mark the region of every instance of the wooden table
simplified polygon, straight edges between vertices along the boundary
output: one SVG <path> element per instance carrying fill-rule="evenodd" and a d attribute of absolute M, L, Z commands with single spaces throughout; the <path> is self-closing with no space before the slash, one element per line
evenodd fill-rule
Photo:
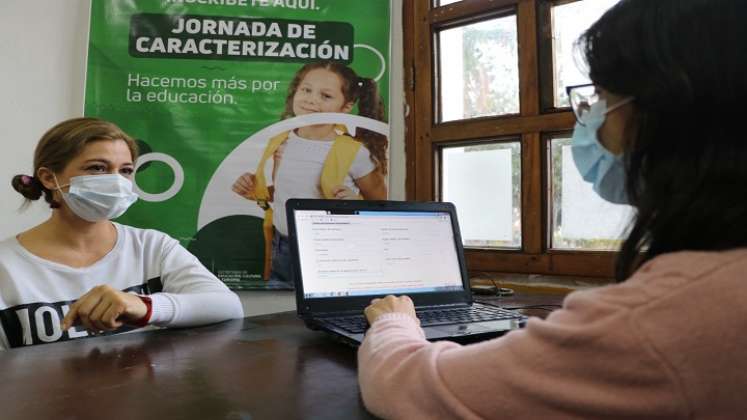
<path fill-rule="evenodd" d="M 365 410 L 359 395 L 356 372 L 356 350 L 333 341 L 323 334 L 308 330 L 292 311 L 197 328 L 161 330 L 79 340 L 0 352 L 0 372 L 2 379 L 0 398 L 0 419 L 16 419 L 271 419 L 313 418 L 318 419 L 361 419 L 374 418 Z"/>
<path fill-rule="evenodd" d="M 78 340 L 0 352 L 0 373 L 3 377 L 0 392 L 0 419 L 247 419 L 360 419 L 373 418 L 363 407 L 357 383 L 356 350 L 336 342 L 324 334 L 307 329 L 292 311 L 188 329 L 168 329 Z M 536 295 L 518 293 L 513 297 L 479 299 L 506 307 L 531 306 L 536 309 L 521 310 L 527 315 L 545 317 L 563 298 L 558 295 Z"/>

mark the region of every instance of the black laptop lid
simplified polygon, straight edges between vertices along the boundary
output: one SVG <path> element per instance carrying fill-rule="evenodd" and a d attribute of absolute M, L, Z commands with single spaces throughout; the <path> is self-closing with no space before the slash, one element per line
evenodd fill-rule
<path fill-rule="evenodd" d="M 352 311 L 359 311 L 366 307 L 374 297 L 408 294 L 415 302 L 416 306 L 471 302 L 460 234 L 455 209 L 451 203 L 343 200 L 291 199 L 286 204 L 290 241 L 299 314 Z"/>

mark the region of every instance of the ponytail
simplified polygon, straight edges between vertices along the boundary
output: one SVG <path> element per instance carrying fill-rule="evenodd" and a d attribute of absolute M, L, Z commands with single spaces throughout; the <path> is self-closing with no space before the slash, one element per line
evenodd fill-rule
<path fill-rule="evenodd" d="M 359 115 L 365 117 L 381 121 L 385 121 L 384 114 L 384 105 L 378 90 L 378 86 L 375 80 L 368 78 L 358 78 L 355 88 L 358 103 Z M 387 174 L 388 164 L 387 154 L 388 142 L 387 136 L 363 128 L 358 129 L 361 133 L 358 137 L 371 154 L 371 159 L 384 176 Z"/>

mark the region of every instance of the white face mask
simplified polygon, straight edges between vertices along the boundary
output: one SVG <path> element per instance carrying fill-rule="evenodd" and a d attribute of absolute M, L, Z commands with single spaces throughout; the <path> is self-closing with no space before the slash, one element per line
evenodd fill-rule
<path fill-rule="evenodd" d="M 132 190 L 132 182 L 119 174 L 104 174 L 102 175 L 89 175 L 72 177 L 69 182 L 70 187 L 68 192 L 63 192 L 57 183 L 57 188 L 70 209 L 81 218 L 91 222 L 113 219 L 121 216 L 139 197 Z"/>

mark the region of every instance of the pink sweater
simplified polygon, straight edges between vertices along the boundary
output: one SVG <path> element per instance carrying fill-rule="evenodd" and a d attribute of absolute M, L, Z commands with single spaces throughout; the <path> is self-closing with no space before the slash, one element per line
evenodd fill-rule
<path fill-rule="evenodd" d="M 552 313 L 546 320 L 531 318 L 525 328 L 490 341 L 464 346 L 449 342 L 428 343 L 414 320 L 403 314 L 386 314 L 373 324 L 358 352 L 360 388 L 365 405 L 372 413 L 385 418 L 418 419 L 451 418 L 673 418 L 745 418 L 747 414 L 747 248 L 724 252 L 682 252 L 660 256 L 646 264 L 625 283 L 571 293 L 566 297 L 563 308 Z"/>

